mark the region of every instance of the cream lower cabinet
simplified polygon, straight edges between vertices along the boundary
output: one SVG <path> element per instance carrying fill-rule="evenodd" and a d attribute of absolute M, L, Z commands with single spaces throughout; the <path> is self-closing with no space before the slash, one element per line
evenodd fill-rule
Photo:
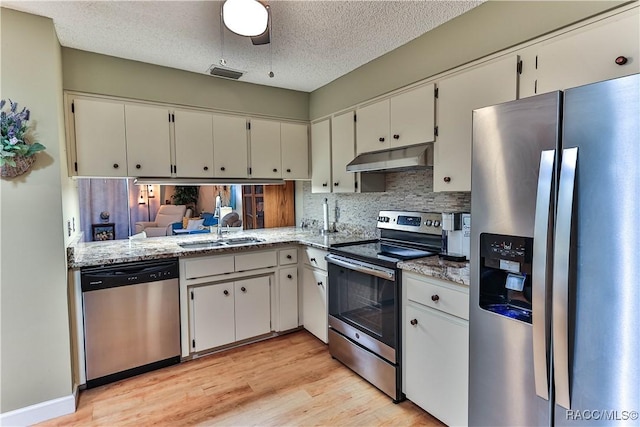
<path fill-rule="evenodd" d="M 270 282 L 269 275 L 255 278 L 195 287 L 191 290 L 192 336 L 191 350 L 195 352 L 206 350 L 268 333 L 271 331 Z"/>
<path fill-rule="evenodd" d="M 454 283 L 411 273 L 403 273 L 403 284 L 403 390 L 408 399 L 448 425 L 462 426 L 468 424 L 468 287 Z"/>
<path fill-rule="evenodd" d="M 305 247 L 303 256 L 302 303 L 303 326 L 308 331 L 324 342 L 328 343 L 328 280 L 327 265 L 324 258 L 328 253 L 317 248 Z"/>

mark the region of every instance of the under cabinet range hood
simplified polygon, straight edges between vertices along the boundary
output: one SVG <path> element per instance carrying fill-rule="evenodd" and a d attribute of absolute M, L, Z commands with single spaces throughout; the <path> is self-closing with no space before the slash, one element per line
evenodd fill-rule
<path fill-rule="evenodd" d="M 346 171 L 351 172 L 388 171 L 394 171 L 416 169 L 424 168 L 433 166 L 433 143 L 412 146 L 379 151 L 360 154 L 346 166 Z"/>

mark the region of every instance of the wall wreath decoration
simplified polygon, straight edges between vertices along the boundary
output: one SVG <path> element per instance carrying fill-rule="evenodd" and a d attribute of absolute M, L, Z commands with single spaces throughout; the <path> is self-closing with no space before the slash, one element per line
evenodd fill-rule
<path fill-rule="evenodd" d="M 31 142 L 28 134 L 30 130 L 28 124 L 30 112 L 26 107 L 18 112 L 18 103 L 9 100 L 9 108 L 7 112 L 5 108 L 7 104 L 5 100 L 0 100 L 0 134 L 1 138 L 0 161 L 1 176 L 4 178 L 12 178 L 23 174 L 31 168 L 35 161 L 34 154 L 45 149 L 45 146 L 35 141 Z"/>

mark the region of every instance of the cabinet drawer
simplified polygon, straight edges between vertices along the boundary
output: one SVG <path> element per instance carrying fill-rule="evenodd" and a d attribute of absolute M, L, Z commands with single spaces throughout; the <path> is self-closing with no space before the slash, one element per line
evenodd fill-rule
<path fill-rule="evenodd" d="M 185 272 L 185 279 L 191 279 L 217 275 L 234 272 L 234 256 L 218 256 L 216 257 L 205 257 L 197 259 L 185 260 L 184 264 Z"/>
<path fill-rule="evenodd" d="M 468 289 L 449 282 L 436 279 L 407 274 L 405 277 L 407 300 L 415 302 L 444 312 L 468 320 L 468 306 L 469 302 Z"/>
<path fill-rule="evenodd" d="M 312 267 L 321 269 L 327 271 L 327 263 L 324 257 L 329 253 L 320 249 L 309 247 L 305 247 L 303 257 L 304 255 L 304 263 Z"/>
<path fill-rule="evenodd" d="M 262 252 L 243 254 L 235 256 L 235 271 L 238 272 L 263 268 L 272 267 L 277 265 L 277 255 L 275 251 L 269 252 Z"/>
<path fill-rule="evenodd" d="M 279 260 L 279 264 L 282 265 L 296 264 L 297 262 L 297 248 L 294 248 L 290 249 L 285 249 L 281 250 L 278 252 Z"/>

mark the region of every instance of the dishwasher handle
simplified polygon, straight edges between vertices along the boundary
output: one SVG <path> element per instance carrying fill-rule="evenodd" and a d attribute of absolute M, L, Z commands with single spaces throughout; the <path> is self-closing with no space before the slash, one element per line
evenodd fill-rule
<path fill-rule="evenodd" d="M 106 266 L 87 268 L 81 270 L 81 282 L 82 292 L 86 292 L 115 287 L 179 278 L 178 266 L 178 262 L 176 258 L 172 258 L 168 260 L 157 260 L 117 264 Z"/>

